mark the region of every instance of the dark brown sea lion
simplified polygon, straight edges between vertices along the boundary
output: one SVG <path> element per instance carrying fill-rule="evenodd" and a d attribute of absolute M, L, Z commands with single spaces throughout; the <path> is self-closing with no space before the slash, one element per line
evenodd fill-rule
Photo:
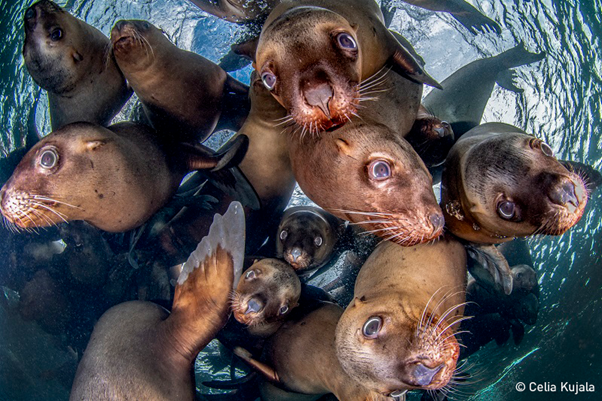
<path fill-rule="evenodd" d="M 249 334 L 255 336 L 268 337 L 278 329 L 291 310 L 297 306 L 301 293 L 301 281 L 291 266 L 277 259 L 263 259 L 256 262 L 245 271 L 232 296 L 232 310 L 234 318 L 239 322 L 247 326 Z"/>
<path fill-rule="evenodd" d="M 120 68 L 142 103 L 146 114 L 155 129 L 162 135 L 177 141 L 195 142 L 205 140 L 218 126 L 220 116 L 224 115 L 219 128 L 238 130 L 248 113 L 249 107 L 247 100 L 248 87 L 231 77 L 217 65 L 197 54 L 177 48 L 158 28 L 146 21 L 135 20 L 129 21 L 117 21 L 111 32 L 114 55 Z M 225 104 L 234 102 L 230 97 L 238 99 L 238 104 L 222 113 Z"/>
<path fill-rule="evenodd" d="M 588 197 L 588 191 L 580 176 L 567 170 L 555 157 L 549 145 L 513 126 L 500 123 L 489 123 L 478 126 L 467 133 L 452 147 L 443 169 L 441 203 L 445 216 L 447 229 L 453 234 L 465 240 L 481 244 L 494 244 L 509 241 L 516 237 L 524 237 L 537 234 L 560 235 L 577 223 L 582 216 Z"/>
<path fill-rule="evenodd" d="M 383 69 L 392 67 L 410 79 L 422 83 L 439 86 L 434 80 L 425 73 L 421 66 L 384 25 L 382 14 L 376 2 L 372 0 L 301 0 L 297 1 L 284 1 L 275 7 L 264 24 L 257 47 L 254 66 L 272 95 L 285 107 L 297 125 L 312 133 L 317 133 L 345 123 L 357 112 L 359 103 L 370 88 L 370 78 Z"/>
<path fill-rule="evenodd" d="M 272 10 L 275 4 L 279 4 L 280 0 L 261 0 L 257 1 L 241 0 L 190 0 L 204 11 L 230 22 L 240 23 L 247 22 L 252 22 L 258 19 L 264 19 Z"/>
<path fill-rule="evenodd" d="M 353 378 L 371 390 L 387 395 L 394 394 L 411 389 L 438 389 L 446 386 L 454 374 L 459 350 L 454 334 L 462 318 L 465 301 L 466 277 L 466 251 L 458 241 L 445 237 L 438 241 L 413 247 L 403 247 L 390 242 L 382 242 L 367 260 L 360 271 L 355 284 L 354 299 L 344 312 L 337 326 L 335 343 L 338 357 L 344 370 Z"/>
<path fill-rule="evenodd" d="M 120 123 L 107 128 L 90 123 L 72 123 L 48 135 L 31 149 L 17 167 L 13 175 L 0 191 L 0 210 L 7 220 L 22 228 L 44 227 L 71 220 L 83 220 L 104 231 L 121 232 L 139 227 L 172 197 L 185 174 L 196 169 L 218 169 L 241 159 L 239 151 L 247 150 L 244 136 L 223 155 L 216 154 L 200 145 L 195 146 L 182 144 L 167 148 L 157 141 L 156 133 L 148 127 L 131 123 Z"/>
<path fill-rule="evenodd" d="M 404 137 L 412 146 L 420 156 L 424 162 L 426 166 L 430 168 L 440 166 L 444 161 L 455 140 L 455 136 L 451 125 L 447 122 L 440 119 L 432 114 L 421 104 L 415 122 L 411 129 Z"/>
<path fill-rule="evenodd" d="M 132 92 L 110 52 L 110 40 L 98 30 L 81 20 L 74 17 L 51 1 L 42 0 L 29 7 L 24 15 L 25 39 L 23 51 L 26 66 L 34 81 L 48 92 L 52 126 L 55 130 L 69 123 L 83 121 L 91 122 L 106 126 L 119 111 L 128 99 Z"/>
<path fill-rule="evenodd" d="M 79 365 L 69 400 L 113 400 L 117 399 L 158 400 L 195 400 L 195 389 L 193 371 L 194 361 L 197 355 L 226 323 L 229 313 L 229 295 L 240 276 L 244 254 L 244 214 L 240 203 L 233 203 L 224 216 L 216 216 L 208 235 L 190 256 L 178 280 L 171 313 L 151 302 L 132 301 L 120 304 L 107 311 L 97 323 L 87 348 Z"/>

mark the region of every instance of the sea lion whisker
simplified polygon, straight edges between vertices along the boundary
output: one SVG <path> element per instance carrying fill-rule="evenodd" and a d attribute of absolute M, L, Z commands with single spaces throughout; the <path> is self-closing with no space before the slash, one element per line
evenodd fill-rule
<path fill-rule="evenodd" d="M 31 227 L 25 228 L 25 230 L 31 233 L 32 232 L 33 232 L 37 233 L 36 229 L 37 225 L 36 224 L 31 217 L 30 218 L 27 214 L 23 216 L 27 218 L 28 218 L 30 222 L 31 222 L 33 226 Z M 19 220 L 20 221 L 21 221 L 20 217 Z"/>
<path fill-rule="evenodd" d="M 443 314 L 438 320 L 437 324 L 433 327 L 433 330 L 436 330 L 441 323 L 443 321 L 454 311 L 461 307 L 466 305 L 467 303 L 468 302 L 465 302 L 458 304 L 449 308 Z M 459 291 L 449 296 L 452 297 L 458 295 L 464 292 L 465 291 Z"/>
<path fill-rule="evenodd" d="M 62 220 L 67 223 L 68 222 L 63 213 L 57 211 L 50 207 L 39 202 L 32 202 L 32 204 L 43 208 L 47 210 L 52 213 L 53 213 L 57 216 Z M 35 211 L 35 209 L 31 209 L 34 211 Z M 51 221 L 50 218 L 49 221 Z"/>
<path fill-rule="evenodd" d="M 435 339 L 435 341 L 445 332 L 455 325 L 462 322 L 463 321 L 468 320 L 473 318 L 473 316 L 466 316 L 461 318 L 460 318 L 451 323 L 443 329 Z"/>
<path fill-rule="evenodd" d="M 349 225 L 354 225 L 369 224 L 373 223 L 374 224 L 383 223 L 387 223 L 390 221 L 388 220 L 364 220 L 366 221 L 354 222 L 349 222 Z"/>
<path fill-rule="evenodd" d="M 395 215 L 391 213 L 381 212 L 367 212 L 356 210 L 356 211 L 344 209 L 331 209 L 334 211 L 344 213 L 356 214 L 372 216 L 376 217 L 389 216 L 393 216 Z"/>
<path fill-rule="evenodd" d="M 453 337 L 459 334 L 466 333 L 471 333 L 468 331 L 465 330 L 456 332 L 450 334 L 444 338 L 440 339 L 439 343 L 444 344 L 447 339 L 451 337 Z"/>
<path fill-rule="evenodd" d="M 417 336 L 419 331 L 422 331 L 422 324 L 426 315 L 429 306 L 431 302 L 437 294 L 439 291 L 448 286 L 442 286 L 433 293 L 425 306 L 421 315 L 421 318 L 418 325 L 417 324 L 416 335 L 414 336 Z"/>
<path fill-rule="evenodd" d="M 33 195 L 32 197 L 33 199 L 45 201 L 57 203 L 77 209 L 82 209 L 81 207 L 77 206 L 52 198 L 47 197 L 42 195 Z"/>
<path fill-rule="evenodd" d="M 427 327 L 431 326 L 432 322 L 435 317 L 435 313 L 442 304 L 450 297 L 458 294 L 464 291 L 462 291 L 454 293 L 452 293 L 454 289 L 452 287 L 439 301 L 433 310 L 432 310 L 430 318 L 426 325 Z M 433 328 L 433 331 L 437 328 L 438 324 Z M 443 319 L 439 318 L 439 322 Z"/>
<path fill-rule="evenodd" d="M 44 220 L 51 226 L 56 226 L 57 224 L 50 219 L 50 218 L 34 208 L 31 208 L 31 212 L 36 215 L 36 216 L 42 220 Z M 35 205 L 36 205 L 36 203 L 32 203 Z M 42 205 L 37 205 L 40 206 L 44 206 Z"/>

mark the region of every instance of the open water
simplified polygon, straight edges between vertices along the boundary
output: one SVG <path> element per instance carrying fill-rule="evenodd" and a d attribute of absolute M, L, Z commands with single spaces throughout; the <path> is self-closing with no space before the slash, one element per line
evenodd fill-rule
<path fill-rule="evenodd" d="M 517 68 L 517 85 L 525 91 L 519 94 L 496 87 L 486 109 L 483 122 L 499 121 L 513 124 L 545 140 L 561 159 L 584 162 L 602 171 L 602 5 L 600 0 L 491 0 L 468 1 L 502 26 L 502 33 L 472 34 L 448 15 L 427 11 L 398 1 L 398 8 L 392 26 L 404 35 L 424 58 L 428 72 L 440 81 L 465 64 L 478 58 L 495 55 L 521 42 L 531 51 L 545 51 L 547 55 L 541 62 Z M 472 377 L 458 389 L 457 399 L 488 400 L 602 400 L 602 258 L 601 195 L 595 192 L 582 219 L 572 230 L 560 237 L 536 237 L 529 242 L 536 268 L 539 272 L 541 289 L 539 318 L 536 324 L 529 328 L 520 346 L 490 344 L 470 359 Z M 61 367 L 73 359 L 73 355 L 61 348 L 56 339 L 43 333 L 31 322 L 19 321 L 9 307 L 17 295 L 2 286 L 0 316 L 0 400 L 64 400 L 69 394 L 60 384 Z M 214 61 L 219 60 L 240 33 L 240 27 L 205 14 L 190 2 L 181 0 L 70 0 L 58 3 L 107 34 L 117 19 L 146 19 L 163 28 L 178 46 L 195 51 Z M 22 15 L 32 1 L 0 0 L 0 149 L 4 154 L 22 147 L 33 105 L 38 103 L 35 121 L 41 134 L 49 132 L 46 98 L 26 72 L 21 54 L 23 38 Z M 569 393 L 575 383 L 593 385 L 596 391 L 577 394 Z M 9 258 L 20 258 L 20 249 L 0 256 L 0 270 Z M 248 81 L 249 68 L 234 74 L 239 80 Z M 294 203 L 305 203 L 299 193 Z M 521 382 L 527 387 L 519 392 Z"/>

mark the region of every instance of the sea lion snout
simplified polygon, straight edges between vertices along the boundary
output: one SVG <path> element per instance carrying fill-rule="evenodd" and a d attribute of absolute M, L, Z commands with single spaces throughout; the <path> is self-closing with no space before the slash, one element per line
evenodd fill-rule
<path fill-rule="evenodd" d="M 442 363 L 432 368 L 420 362 L 410 365 L 408 379 L 408 383 L 417 387 L 425 387 L 431 384 L 436 374 L 444 368 L 445 364 Z"/>
<path fill-rule="evenodd" d="M 571 181 L 566 181 L 562 180 L 564 181 L 550 190 L 549 197 L 553 203 L 570 208 L 569 204 L 576 208 L 578 207 L 580 203 L 577 197 L 575 184 Z"/>
<path fill-rule="evenodd" d="M 331 117 L 330 108 L 330 102 L 334 94 L 331 85 L 326 81 L 316 82 L 306 81 L 302 88 L 303 93 L 306 101 L 310 106 L 318 107 L 329 120 Z"/>

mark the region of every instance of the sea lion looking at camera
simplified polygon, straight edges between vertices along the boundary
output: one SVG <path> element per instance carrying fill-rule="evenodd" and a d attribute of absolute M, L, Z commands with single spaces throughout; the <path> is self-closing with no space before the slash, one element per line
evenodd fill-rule
<path fill-rule="evenodd" d="M 459 347 L 454 335 L 458 325 L 462 321 L 465 302 L 466 276 L 466 252 L 459 242 L 447 236 L 436 242 L 409 247 L 403 247 L 388 241 L 380 244 L 362 267 L 356 280 L 353 300 L 346 309 L 337 325 L 335 341 L 337 356 L 343 368 L 349 375 L 369 389 L 387 395 L 399 394 L 411 389 L 439 389 L 446 386 L 454 375 L 459 352 Z"/>
<path fill-rule="evenodd" d="M 113 232 L 124 232 L 140 226 L 172 197 L 186 174 L 195 169 L 217 170 L 237 164 L 246 150 L 248 142 L 246 136 L 241 136 L 224 154 L 218 154 L 200 145 L 176 144 L 169 148 L 157 141 L 156 134 L 152 129 L 144 125 L 129 123 L 119 123 L 107 128 L 91 123 L 72 123 L 48 135 L 35 145 L 24 157 L 9 180 L 0 191 L 0 210 L 6 219 L 24 229 L 49 226 L 72 220 L 83 220 L 100 229 Z"/>
<path fill-rule="evenodd" d="M 392 68 L 413 81 L 439 87 L 438 83 L 425 73 L 422 67 L 411 54 L 384 25 L 382 13 L 374 0 L 299 0 L 295 1 L 284 1 L 275 7 L 266 20 L 257 45 L 254 67 L 271 93 L 287 110 L 296 124 L 311 133 L 318 133 L 336 126 L 345 124 L 352 115 L 356 114 L 362 93 L 370 89 L 369 79 L 384 68 Z"/>
<path fill-rule="evenodd" d="M 225 129 L 238 130 L 249 112 L 248 87 L 229 76 L 222 68 L 201 56 L 178 48 L 168 39 L 162 31 L 147 21 L 134 20 L 128 21 L 121 20 L 116 23 L 111 32 L 111 39 L 114 55 L 118 65 L 142 103 L 146 114 L 153 126 L 160 135 L 184 142 L 203 142 L 215 129 Z"/>
<path fill-rule="evenodd" d="M 445 216 L 447 230 L 459 238 L 479 244 L 495 244 L 509 241 L 516 237 L 524 237 L 536 234 L 560 235 L 576 224 L 581 218 L 588 199 L 588 191 L 583 180 L 579 175 L 568 170 L 555 158 L 552 148 L 541 140 L 511 125 L 500 123 L 487 123 L 470 130 L 453 146 L 444 165 L 442 180 L 441 206 Z"/>
<path fill-rule="evenodd" d="M 120 110 L 132 94 L 110 51 L 110 40 L 95 28 L 71 15 L 52 1 L 42 0 L 28 8 L 24 16 L 25 37 L 23 55 L 27 69 L 35 82 L 48 92 L 52 129 L 58 129 L 69 123 L 83 121 L 95 123 L 106 126 Z"/>
<path fill-rule="evenodd" d="M 171 314 L 158 305 L 150 302 L 132 301 L 120 304 L 107 311 L 97 323 L 83 357 L 78 367 L 70 397 L 70 401 L 127 399 L 148 400 L 194 400 L 196 391 L 193 372 L 194 362 L 197 355 L 226 323 L 229 313 L 229 294 L 240 277 L 244 255 L 244 214 L 240 203 L 233 203 L 223 217 L 217 214 L 208 234 L 189 257 L 177 281 Z"/>

